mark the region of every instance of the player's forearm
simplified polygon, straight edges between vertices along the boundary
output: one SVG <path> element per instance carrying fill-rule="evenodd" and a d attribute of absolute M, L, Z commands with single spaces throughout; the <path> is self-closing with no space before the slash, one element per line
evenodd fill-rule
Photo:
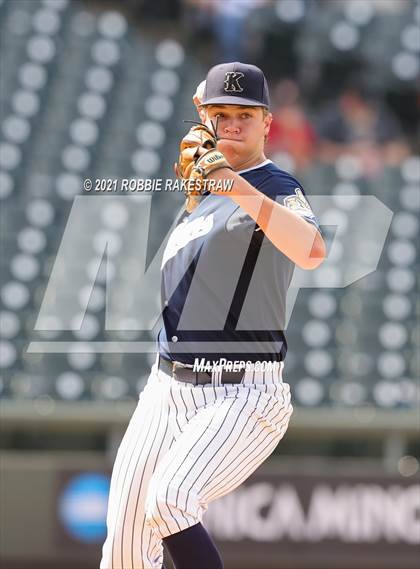
<path fill-rule="evenodd" d="M 227 195 L 254 219 L 267 237 L 274 245 L 278 249 L 300 267 L 307 270 L 314 269 L 322 263 L 326 255 L 325 244 L 318 230 L 303 218 L 282 205 L 269 198 L 255 188 L 240 176 L 228 169 L 221 169 L 208 176 L 214 179 L 234 179 L 233 191 Z"/>

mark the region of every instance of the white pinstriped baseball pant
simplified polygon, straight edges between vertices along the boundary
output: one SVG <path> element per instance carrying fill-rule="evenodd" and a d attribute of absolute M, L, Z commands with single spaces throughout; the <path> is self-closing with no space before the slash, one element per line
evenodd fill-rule
<path fill-rule="evenodd" d="M 107 537 L 103 547 L 100 569 L 160 569 L 163 561 L 162 538 L 199 523 L 210 502 L 234 490 L 271 454 L 285 433 L 293 410 L 290 400 L 290 386 L 282 380 L 283 362 L 278 371 L 247 371 L 241 384 L 219 385 L 220 372 L 213 372 L 212 384 L 197 386 L 177 381 L 158 369 L 155 363 L 118 450 L 112 473 L 107 516 Z"/>

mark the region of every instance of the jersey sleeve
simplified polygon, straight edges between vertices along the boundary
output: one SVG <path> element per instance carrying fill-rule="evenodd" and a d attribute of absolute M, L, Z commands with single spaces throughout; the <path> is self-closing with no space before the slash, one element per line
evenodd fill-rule
<path fill-rule="evenodd" d="M 312 224 L 320 231 L 319 223 L 309 204 L 302 186 L 294 177 L 283 171 L 265 172 L 263 174 L 254 172 L 244 176 L 246 180 L 258 190 L 269 197 L 302 217 L 307 221 Z M 267 239 L 263 239 L 264 234 L 254 220 L 241 208 L 237 206 L 228 217 L 226 221 L 225 228 L 234 238 L 247 241 L 253 236 L 254 241 L 262 240 L 262 246 L 270 246 L 271 242 Z"/>
<path fill-rule="evenodd" d="M 302 217 L 306 220 L 314 225 L 320 230 L 319 223 L 306 197 L 305 191 L 300 183 L 292 176 L 282 171 L 279 175 L 271 173 L 261 183 L 257 189 L 269 197 Z"/>

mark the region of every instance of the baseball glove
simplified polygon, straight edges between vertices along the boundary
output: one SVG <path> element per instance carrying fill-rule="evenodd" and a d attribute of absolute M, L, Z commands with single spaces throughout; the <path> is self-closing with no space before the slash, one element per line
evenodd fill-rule
<path fill-rule="evenodd" d="M 177 175 L 185 180 L 184 187 L 184 191 L 186 198 L 186 208 L 189 213 L 195 209 L 201 200 L 205 190 L 205 185 L 204 181 L 211 172 L 224 167 L 231 168 L 224 156 L 216 147 L 217 143 L 217 137 L 213 131 L 204 124 L 197 123 L 190 130 L 180 143 L 180 153 L 176 169 Z"/>

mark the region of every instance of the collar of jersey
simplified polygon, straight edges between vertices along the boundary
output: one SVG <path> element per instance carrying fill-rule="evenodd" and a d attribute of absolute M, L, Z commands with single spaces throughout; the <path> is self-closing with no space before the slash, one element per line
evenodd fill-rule
<path fill-rule="evenodd" d="M 238 171 L 235 172 L 238 174 L 240 174 L 248 172 L 261 167 L 265 166 L 270 163 L 272 163 L 273 162 L 269 159 L 267 159 L 262 162 L 252 167 Z"/>

